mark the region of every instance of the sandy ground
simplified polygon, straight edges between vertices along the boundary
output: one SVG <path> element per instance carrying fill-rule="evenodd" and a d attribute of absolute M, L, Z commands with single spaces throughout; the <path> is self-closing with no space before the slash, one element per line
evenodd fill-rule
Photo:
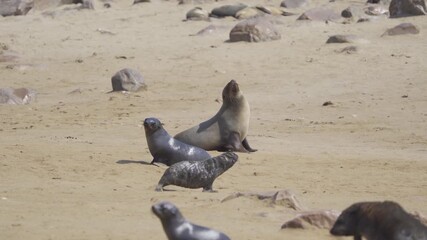
<path fill-rule="evenodd" d="M 0 105 L 0 239 L 166 239 L 160 222 L 150 211 L 151 205 L 161 200 L 172 201 L 193 222 L 223 231 L 233 239 L 335 239 L 325 230 L 280 230 L 281 224 L 295 216 L 297 212 L 283 206 L 272 206 L 256 199 L 240 198 L 221 203 L 222 199 L 234 192 L 291 190 L 308 210 L 330 209 L 341 210 L 357 201 L 378 200 L 395 200 L 409 211 L 427 212 L 427 66 L 427 17 L 417 17 L 393 19 L 381 18 L 371 22 L 346 24 L 296 21 L 297 16 L 280 17 L 281 40 L 262 43 L 227 43 L 229 30 L 239 21 L 232 19 L 214 20 L 210 22 L 229 28 L 209 36 L 188 36 L 211 24 L 207 22 L 183 22 L 186 13 L 193 5 L 177 5 L 175 1 L 149 3 L 132 6 L 130 1 L 115 2 L 111 9 L 103 9 L 99 4 L 96 11 L 55 9 L 31 11 L 27 16 L 0 18 L 0 42 L 7 44 L 20 57 L 17 62 L 0 62 L 1 87 L 30 87 L 40 92 L 36 103 L 20 106 Z M 251 120 L 248 140 L 258 152 L 251 154 L 240 154 L 239 162 L 214 183 L 217 193 L 203 193 L 199 190 L 167 187 L 176 191 L 155 192 L 154 187 L 166 168 L 140 164 L 151 160 L 142 126 L 145 117 L 156 117 L 163 121 L 168 132 L 175 134 L 211 117 L 219 108 L 222 88 L 232 79 L 237 80 L 251 106 Z M 123 67 L 138 69 L 146 79 L 149 90 L 130 94 L 115 93 L 106 94 L 111 88 L 110 77 Z M 420 28 L 421 34 L 389 37 L 380 37 L 385 30 L 403 22 L 411 22 Z M 334 34 L 354 34 L 365 39 L 364 43 L 350 44 L 325 44 L 327 37 Z M 351 4 L 362 6 L 364 1 L 313 1 L 307 8 L 327 4 L 340 11 Z M 337 53 L 339 49 L 350 45 L 359 46 L 359 52 L 353 54 Z M 261 3 L 278 6 L 280 1 L 247 1 L 250 6 Z M 233 2 L 227 0 L 202 5 L 206 9 Z M 333 101 L 333 106 L 322 107 L 324 101 Z M 80 88 L 80 93 L 69 93 Z"/>

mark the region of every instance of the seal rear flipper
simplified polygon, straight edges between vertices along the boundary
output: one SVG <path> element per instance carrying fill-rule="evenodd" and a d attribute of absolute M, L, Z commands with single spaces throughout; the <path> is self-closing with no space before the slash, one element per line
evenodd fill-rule
<path fill-rule="evenodd" d="M 245 138 L 242 142 L 243 147 L 250 152 L 255 152 L 258 150 L 256 149 L 252 149 L 249 144 L 247 140 L 247 138 Z"/>
<path fill-rule="evenodd" d="M 203 188 L 203 192 L 209 192 L 214 193 L 218 191 L 213 190 L 212 185 L 212 184 L 209 185 L 204 187 Z"/>

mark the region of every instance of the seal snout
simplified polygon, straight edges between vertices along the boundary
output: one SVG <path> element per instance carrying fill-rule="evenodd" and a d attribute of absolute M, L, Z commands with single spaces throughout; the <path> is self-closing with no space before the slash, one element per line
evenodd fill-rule
<path fill-rule="evenodd" d="M 155 129 L 159 126 L 161 125 L 159 120 L 155 118 L 146 118 L 144 121 L 144 127 L 149 129 Z"/>

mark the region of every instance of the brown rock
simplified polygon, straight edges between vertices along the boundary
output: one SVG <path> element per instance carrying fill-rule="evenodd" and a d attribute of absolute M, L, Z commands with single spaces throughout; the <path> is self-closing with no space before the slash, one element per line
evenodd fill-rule
<path fill-rule="evenodd" d="M 313 228 L 330 229 L 333 225 L 338 217 L 340 213 L 336 211 L 332 210 L 327 210 L 323 211 L 314 211 L 299 213 L 295 218 L 288 221 L 283 224 L 281 228 L 299 228 L 304 229 Z"/>
<path fill-rule="evenodd" d="M 323 21 L 330 21 L 337 20 L 341 18 L 342 17 L 331 9 L 319 7 L 320 8 L 314 8 L 307 11 L 302 14 L 297 20 L 304 20 Z"/>
<path fill-rule="evenodd" d="M 280 33 L 276 29 L 272 22 L 262 17 L 254 17 L 256 18 L 251 18 L 243 21 L 239 23 L 231 30 L 230 35 L 230 42 L 246 41 L 247 42 L 256 42 L 277 40 L 281 38 Z"/>
<path fill-rule="evenodd" d="M 34 4 L 33 0 L 0 0 L 0 15 L 3 16 L 24 15 L 26 14 L 33 8 Z"/>
<path fill-rule="evenodd" d="M 143 76 L 137 71 L 132 69 L 126 68 L 125 68 L 116 73 L 111 79 L 113 91 L 132 91 L 134 92 L 140 90 L 145 90 L 147 87 L 144 80 Z"/>
<path fill-rule="evenodd" d="M 291 192 L 287 190 L 279 190 L 281 191 L 261 192 L 260 193 L 254 192 L 237 192 L 230 195 L 223 199 L 221 202 L 225 202 L 236 198 L 242 197 L 253 198 L 258 200 L 265 201 L 271 205 L 275 205 L 284 206 L 299 211 L 303 210 L 304 208 L 297 199 L 295 195 Z"/>
<path fill-rule="evenodd" d="M 382 33 L 382 36 L 387 36 L 385 35 L 392 36 L 396 35 L 413 34 L 417 34 L 420 32 L 418 28 L 414 25 L 411 23 L 402 23 L 398 25 L 385 31 L 383 35 Z"/>
<path fill-rule="evenodd" d="M 8 88 L 4 88 L 0 89 L 0 104 L 8 104 L 19 105 L 28 104 L 34 101 L 36 98 L 37 93 L 33 90 L 28 88 L 20 88 L 16 89 Z"/>
<path fill-rule="evenodd" d="M 390 17 L 393 18 L 412 16 L 423 15 L 427 15 L 427 12 L 426 5 L 424 0 L 392 0 L 389 6 Z"/>

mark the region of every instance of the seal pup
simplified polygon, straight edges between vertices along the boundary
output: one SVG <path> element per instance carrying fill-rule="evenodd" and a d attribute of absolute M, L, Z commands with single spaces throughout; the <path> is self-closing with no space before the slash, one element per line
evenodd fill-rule
<path fill-rule="evenodd" d="M 228 152 L 212 158 L 200 161 L 184 161 L 174 164 L 165 171 L 158 184 L 155 190 L 158 191 L 162 191 L 164 186 L 170 185 L 174 185 L 192 189 L 199 188 L 203 188 L 203 191 L 213 192 L 212 185 L 216 178 L 222 174 L 236 163 L 238 159 L 238 155 L 232 152 Z"/>
<path fill-rule="evenodd" d="M 163 201 L 152 206 L 152 211 L 160 220 L 162 224 L 164 230 L 169 240 L 230 240 L 230 238 L 223 233 L 212 229 L 194 224 L 187 221 L 183 216 L 177 207 L 173 204 L 169 202 Z"/>
<path fill-rule="evenodd" d="M 224 87 L 222 94 L 223 103 L 219 111 L 210 119 L 180 133 L 174 136 L 174 138 L 188 144 L 196 146 L 206 150 L 230 151 L 245 152 L 254 152 L 258 150 L 250 148 L 247 138 L 247 135 L 249 126 L 250 110 L 249 104 L 240 90 L 238 83 L 234 80 L 232 80 Z"/>
<path fill-rule="evenodd" d="M 390 201 L 386 201 L 382 202 L 360 202 L 352 205 L 343 211 L 336 221 L 330 232 L 332 235 L 339 236 L 354 236 L 354 240 L 362 240 L 363 237 L 368 240 L 427 240 L 427 227 L 407 212 L 397 203 Z"/>
<path fill-rule="evenodd" d="M 146 118 L 144 121 L 144 126 L 146 137 L 147 142 L 150 152 L 153 157 L 151 164 L 158 162 L 162 163 L 168 166 L 184 160 L 197 161 L 211 158 L 211 156 L 204 150 L 200 148 L 193 146 L 187 144 L 173 138 L 169 135 L 163 127 L 161 122 L 155 118 Z"/>

